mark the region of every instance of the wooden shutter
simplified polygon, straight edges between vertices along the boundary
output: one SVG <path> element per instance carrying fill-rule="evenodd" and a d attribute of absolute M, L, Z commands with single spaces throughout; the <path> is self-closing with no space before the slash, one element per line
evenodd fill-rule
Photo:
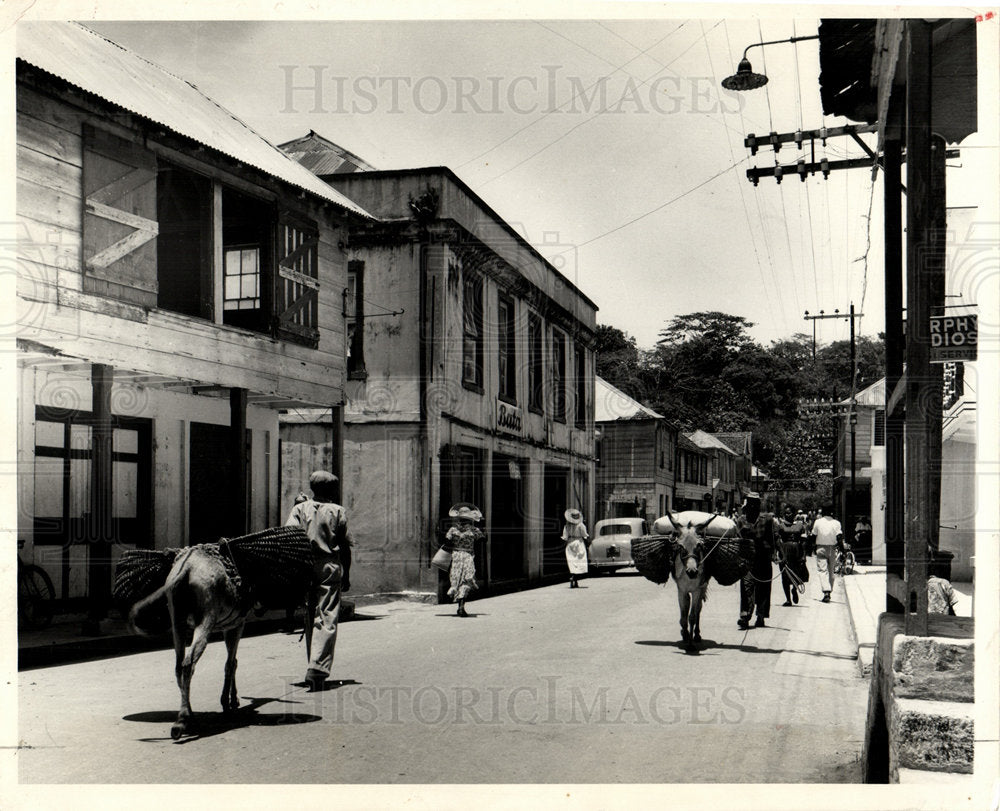
<path fill-rule="evenodd" d="M 280 210 L 278 219 L 277 270 L 275 277 L 274 309 L 276 337 L 287 339 L 317 347 L 319 338 L 318 321 L 318 229 L 316 223 L 292 212 Z"/>
<path fill-rule="evenodd" d="M 153 308 L 157 301 L 156 237 L 158 232 L 156 183 L 157 167 L 155 155 L 141 146 L 86 124 L 83 129 L 83 195 L 84 199 L 83 240 L 84 289 L 90 292 L 110 295 Z"/>

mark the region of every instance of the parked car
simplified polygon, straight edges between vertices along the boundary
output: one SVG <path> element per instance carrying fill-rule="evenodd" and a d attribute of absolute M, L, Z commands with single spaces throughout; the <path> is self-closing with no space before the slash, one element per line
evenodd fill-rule
<path fill-rule="evenodd" d="M 630 567 L 634 565 L 632 558 L 631 540 L 649 534 L 646 521 L 640 518 L 615 518 L 601 520 L 595 524 L 589 551 L 589 565 L 592 570 L 612 572 L 617 569 Z"/>

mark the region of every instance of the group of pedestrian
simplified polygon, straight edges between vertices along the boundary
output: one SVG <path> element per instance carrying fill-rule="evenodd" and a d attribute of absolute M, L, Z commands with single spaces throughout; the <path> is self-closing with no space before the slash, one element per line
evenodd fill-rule
<path fill-rule="evenodd" d="M 740 583 L 740 608 L 738 628 L 750 629 L 750 620 L 756 614 L 755 627 L 765 627 L 769 613 L 773 562 L 778 564 L 785 600 L 784 607 L 799 603 L 799 591 L 804 589 L 810 575 L 805 561 L 812 547 L 815 551 L 823 602 L 830 603 L 834 580 L 837 550 L 843 543 L 843 531 L 839 521 L 818 511 L 813 521 L 805 511 L 795 511 L 791 505 L 786 505 L 780 517 L 761 512 L 761 498 L 755 493 L 749 493 L 735 521 L 741 536 L 753 543 L 748 569 Z"/>

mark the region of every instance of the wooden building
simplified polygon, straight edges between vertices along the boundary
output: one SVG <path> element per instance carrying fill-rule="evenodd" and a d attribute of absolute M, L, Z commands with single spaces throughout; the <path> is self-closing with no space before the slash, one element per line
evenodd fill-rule
<path fill-rule="evenodd" d="M 413 170 L 333 172 L 320 177 L 378 218 L 350 229 L 347 280 L 341 302 L 348 321 L 349 346 L 344 419 L 344 496 L 356 545 L 352 583 L 362 592 L 435 591 L 439 575 L 429 564 L 453 502 L 472 501 L 484 511 L 487 542 L 477 560 L 477 574 L 487 590 L 513 588 L 566 572 L 561 535 L 563 511 L 577 506 L 589 520 L 593 514 L 594 460 L 594 340 L 597 306 L 528 243 L 450 169 L 439 167 Z M 283 146 L 314 160 L 323 142 L 315 135 Z"/>
<path fill-rule="evenodd" d="M 740 456 L 725 443 L 710 433 L 698 429 L 687 434 L 687 438 L 704 452 L 708 460 L 706 480 L 709 506 L 703 508 L 710 511 L 728 514 L 741 503 L 743 494 L 737 484 L 737 462 Z"/>
<path fill-rule="evenodd" d="M 712 511 L 712 495 L 709 485 L 710 458 L 708 452 L 691 440 L 687 434 L 680 432 L 677 439 L 677 459 L 673 510 L 677 511 L 690 510 Z"/>
<path fill-rule="evenodd" d="M 677 467 L 677 427 L 660 414 L 644 406 L 597 376 L 595 384 L 595 422 L 598 439 L 597 454 L 595 519 L 631 516 L 645 518 L 649 524 L 674 509 L 675 478 Z"/>
<path fill-rule="evenodd" d="M 18 530 L 25 556 L 50 572 L 60 599 L 108 597 L 111 564 L 124 548 L 178 546 L 259 529 L 279 522 L 278 414 L 280 409 L 307 405 L 338 409 L 343 403 L 346 338 L 341 296 L 347 280 L 347 257 L 342 248 L 349 222 L 368 219 L 362 209 L 303 169 L 192 85 L 78 24 L 29 22 L 17 26 L 17 239 Z"/>

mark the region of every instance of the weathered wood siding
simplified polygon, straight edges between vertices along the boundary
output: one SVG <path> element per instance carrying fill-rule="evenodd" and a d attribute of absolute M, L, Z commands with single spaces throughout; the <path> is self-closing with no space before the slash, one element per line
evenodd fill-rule
<path fill-rule="evenodd" d="M 81 257 L 83 210 L 82 188 L 83 124 L 99 117 L 92 109 L 50 96 L 35 88 L 19 85 L 17 96 L 17 213 L 22 239 L 18 247 L 22 265 L 18 280 L 19 336 L 61 349 L 66 354 L 113 366 L 297 398 L 322 405 L 342 402 L 345 347 L 342 292 L 346 284 L 346 255 L 338 246 L 346 238 L 341 213 L 289 194 L 290 204 L 319 223 L 319 348 L 315 349 L 261 334 L 156 309 L 150 309 L 94 292 L 84 292 Z M 207 173 L 220 173 L 204 159 Z"/>

